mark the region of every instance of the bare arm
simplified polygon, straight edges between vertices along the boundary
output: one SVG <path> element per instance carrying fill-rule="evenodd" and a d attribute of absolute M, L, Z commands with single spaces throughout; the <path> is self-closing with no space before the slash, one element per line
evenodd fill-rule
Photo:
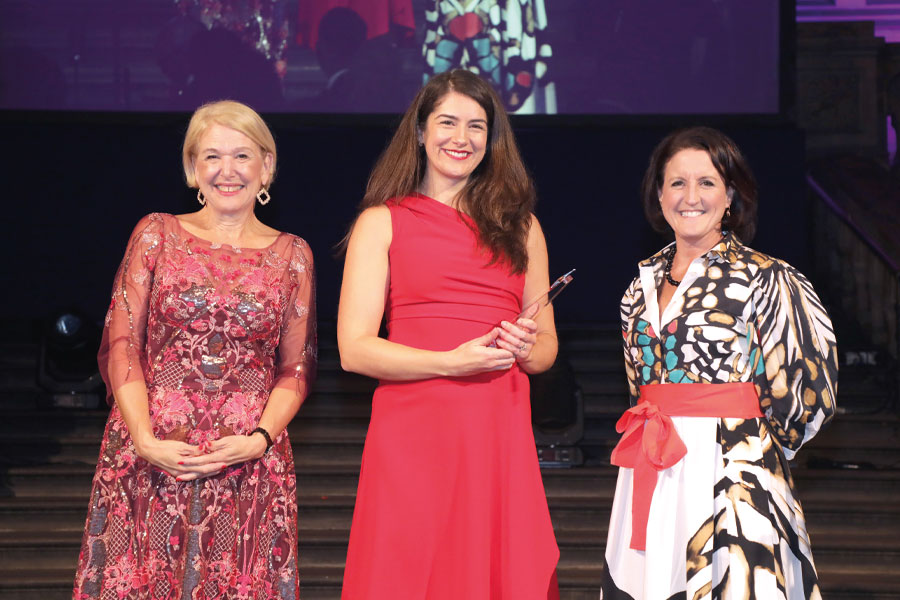
<path fill-rule="evenodd" d="M 506 321 L 501 323 L 502 331 L 496 346 L 514 352 L 523 371 L 533 374 L 543 372 L 550 368 L 555 361 L 558 349 L 558 342 L 555 327 L 553 308 L 552 304 L 545 307 L 532 319 L 527 315 L 513 324 Z M 523 294 L 523 303 L 542 293 L 549 288 L 548 256 L 545 238 L 537 218 L 533 216 L 527 242 L 528 261 Z"/>
<path fill-rule="evenodd" d="M 383 316 L 390 278 L 388 253 L 392 238 L 391 216 L 388 207 L 381 206 L 368 209 L 361 214 L 355 225 L 348 245 L 338 313 L 337 334 L 342 367 L 346 370 L 376 378 L 397 381 L 409 381 L 441 376 L 460 376 L 510 368 L 515 360 L 508 350 L 489 347 L 499 334 L 499 328 L 495 328 L 486 334 L 447 352 L 428 351 L 403 345 L 378 337 L 378 331 Z"/>

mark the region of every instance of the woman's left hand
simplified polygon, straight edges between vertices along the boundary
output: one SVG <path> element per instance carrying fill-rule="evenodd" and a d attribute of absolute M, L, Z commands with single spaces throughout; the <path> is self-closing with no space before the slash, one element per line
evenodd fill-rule
<path fill-rule="evenodd" d="M 500 334 L 496 340 L 497 347 L 507 350 L 513 353 L 517 361 L 521 362 L 528 359 L 537 340 L 537 333 L 538 327 L 536 322 L 532 319 L 523 317 L 517 320 L 515 324 L 503 320 L 500 325 Z"/>
<path fill-rule="evenodd" d="M 183 459 L 183 468 L 188 469 L 189 473 L 178 477 L 178 481 L 189 481 L 215 475 L 225 470 L 228 466 L 260 458 L 264 455 L 266 448 L 266 441 L 262 435 L 229 435 L 209 443 L 207 447 L 207 454 Z"/>

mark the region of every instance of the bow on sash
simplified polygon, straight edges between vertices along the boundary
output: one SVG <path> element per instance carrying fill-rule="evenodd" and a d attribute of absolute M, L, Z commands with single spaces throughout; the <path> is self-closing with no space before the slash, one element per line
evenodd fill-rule
<path fill-rule="evenodd" d="M 686 455 L 687 448 L 679 436 L 670 417 L 661 412 L 658 406 L 647 401 L 641 401 L 635 406 L 627 410 L 617 422 L 616 429 L 622 436 L 612 453 L 611 461 L 614 465 L 633 469 L 632 516 L 632 534 L 630 548 L 645 551 L 647 526 L 652 497 L 658 477 L 658 472 L 674 465 Z"/>

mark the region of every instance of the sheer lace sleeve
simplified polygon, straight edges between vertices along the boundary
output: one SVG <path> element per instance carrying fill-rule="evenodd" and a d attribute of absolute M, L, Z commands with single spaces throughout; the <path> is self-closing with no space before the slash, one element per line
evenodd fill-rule
<path fill-rule="evenodd" d="M 315 277 L 312 253 L 306 242 L 299 238 L 295 238 L 291 251 L 290 273 L 293 284 L 283 318 L 281 335 L 277 352 L 278 356 L 275 387 L 295 389 L 303 399 L 307 395 L 315 376 L 317 344 L 315 293 Z"/>
<path fill-rule="evenodd" d="M 790 460 L 803 444 L 814 436 L 834 414 L 838 364 L 835 337 L 830 319 L 811 285 L 803 275 L 786 263 L 775 261 L 760 273 L 757 289 L 754 293 L 758 339 L 763 353 L 750 358 L 755 367 L 754 376 L 759 391 L 761 407 Z"/>
<path fill-rule="evenodd" d="M 107 402 L 113 403 L 112 392 L 127 383 L 134 381 L 144 381 L 144 374 L 147 366 L 145 345 L 149 299 L 156 262 L 163 240 L 163 217 L 158 214 L 150 214 L 141 219 L 130 236 L 125 254 L 114 281 L 111 304 L 107 313 L 98 359 L 99 367 L 107 389 Z"/>

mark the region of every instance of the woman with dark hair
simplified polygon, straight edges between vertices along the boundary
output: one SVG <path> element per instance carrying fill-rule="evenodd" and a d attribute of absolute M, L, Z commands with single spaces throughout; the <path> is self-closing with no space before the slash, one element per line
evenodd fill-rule
<path fill-rule="evenodd" d="M 794 496 L 788 461 L 834 415 L 837 374 L 836 340 L 827 314 L 807 279 L 789 264 L 746 247 L 755 230 L 756 183 L 737 145 L 717 130 L 699 127 L 670 133 L 654 150 L 641 188 L 645 212 L 654 229 L 674 234 L 675 241 L 639 265 L 639 274 L 626 291 L 621 306 L 626 370 L 632 406 L 616 425 L 622 437 L 611 458 L 620 468 L 608 537 L 602 596 L 607 599 L 736 598 L 796 599 L 820 597 L 802 509 Z"/>
<path fill-rule="evenodd" d="M 557 345 L 552 307 L 522 306 L 523 301 L 548 289 L 548 258 L 543 234 L 532 212 L 535 194 L 516 147 L 508 118 L 491 86 L 470 72 L 457 70 L 433 77 L 419 92 L 371 175 L 358 217 L 349 235 L 338 319 L 338 342 L 343 368 L 381 380 L 373 399 L 344 578 L 343 599 L 545 599 L 556 594 L 555 570 L 558 554 L 535 452 L 526 373 L 544 372 L 555 360 Z M 378 336 L 383 315 L 387 321 L 387 339 Z"/>

